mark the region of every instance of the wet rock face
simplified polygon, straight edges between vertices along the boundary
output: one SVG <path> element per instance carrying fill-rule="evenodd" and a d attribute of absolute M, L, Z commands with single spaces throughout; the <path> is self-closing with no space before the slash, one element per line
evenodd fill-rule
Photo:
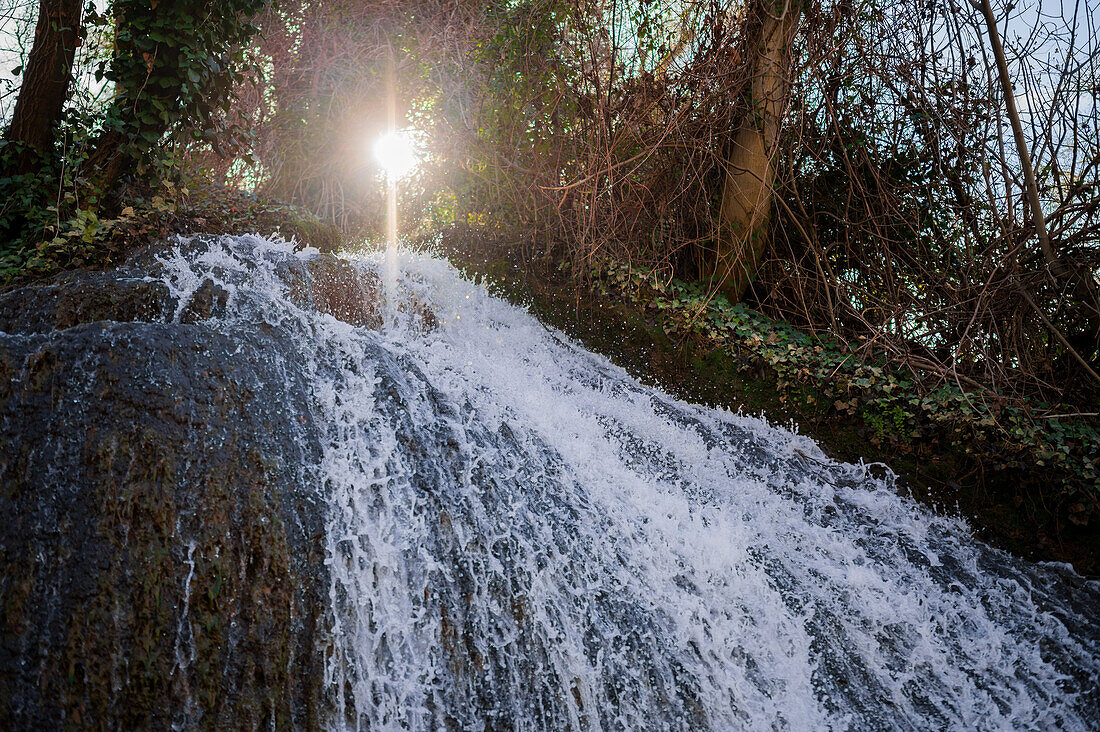
<path fill-rule="evenodd" d="M 52 284 L 28 286 L 0 293 L 0 331 L 11 333 L 38 333 L 69 328 L 77 324 L 108 320 L 125 322 L 155 320 L 161 318 L 168 310 L 170 298 L 167 288 L 159 282 L 152 282 L 117 272 L 85 272 L 78 275 L 69 275 Z"/>
<path fill-rule="evenodd" d="M 299 279 L 291 289 L 289 296 L 300 304 L 309 303 L 318 311 L 331 315 L 337 319 L 355 326 L 365 326 L 376 329 L 382 326 L 382 317 L 380 307 L 380 283 L 374 274 L 359 271 L 345 261 L 331 255 L 321 255 L 307 262 L 306 267 L 310 275 L 308 279 Z M 364 293 L 369 293 L 369 297 L 364 297 Z"/>
<path fill-rule="evenodd" d="M 324 502 L 314 473 L 321 447 L 308 387 L 279 334 L 261 326 L 220 333 L 202 322 L 225 308 L 225 292 L 207 280 L 182 307 L 160 283 L 144 281 L 133 270 L 89 275 L 0 294 L 0 540 L 0 729 L 105 727 L 165 729 L 173 725 L 216 729 L 315 728 L 320 724 L 323 670 L 321 652 L 328 583 L 324 565 Z M 317 291 L 307 266 L 297 276 L 303 301 L 331 307 L 333 316 L 373 323 L 367 305 L 355 309 Z"/>

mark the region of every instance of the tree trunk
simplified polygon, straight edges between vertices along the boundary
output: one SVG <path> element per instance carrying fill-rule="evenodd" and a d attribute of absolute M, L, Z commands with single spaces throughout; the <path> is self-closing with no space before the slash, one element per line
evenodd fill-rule
<path fill-rule="evenodd" d="M 752 55 L 749 66 L 751 73 L 748 108 L 740 126 L 733 134 L 722 198 L 717 252 L 711 263 L 711 273 L 732 302 L 740 301 L 754 279 L 766 245 L 774 180 L 773 157 L 783 114 L 788 101 L 792 43 L 801 18 L 801 0 L 758 0 L 746 22 L 753 24 L 747 47 Z"/>
<path fill-rule="evenodd" d="M 112 191 L 124 173 L 131 162 L 130 158 L 121 151 L 126 138 L 120 131 L 108 129 L 100 133 L 89 156 L 83 164 L 83 169 L 87 171 L 89 176 L 99 190 L 106 191 Z"/>
<path fill-rule="evenodd" d="M 14 175 L 31 172 L 38 154 L 49 150 L 53 143 L 68 95 L 76 49 L 80 41 L 82 0 L 41 0 L 33 45 L 27 63 L 22 84 L 10 124 L 4 135 L 4 141 L 20 144 L 21 149 L 7 172 Z"/>

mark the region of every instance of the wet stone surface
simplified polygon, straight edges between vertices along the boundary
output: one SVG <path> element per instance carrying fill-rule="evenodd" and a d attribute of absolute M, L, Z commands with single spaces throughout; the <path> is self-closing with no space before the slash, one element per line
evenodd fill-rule
<path fill-rule="evenodd" d="M 75 274 L 57 282 L 0 292 L 0 534 L 0 729 L 83 727 L 142 728 L 195 727 L 225 729 L 314 728 L 320 724 L 323 630 L 328 581 L 324 565 L 324 507 L 314 467 L 320 451 L 309 386 L 283 333 L 255 324 L 213 327 L 209 319 L 224 316 L 229 292 L 208 278 L 182 303 L 164 283 L 143 278 L 142 269 L 155 270 L 157 252 L 145 252 L 119 271 Z M 380 320 L 366 303 L 352 308 L 354 283 L 341 263 L 326 261 L 319 285 L 305 264 L 294 274 L 301 302 L 363 325 Z"/>

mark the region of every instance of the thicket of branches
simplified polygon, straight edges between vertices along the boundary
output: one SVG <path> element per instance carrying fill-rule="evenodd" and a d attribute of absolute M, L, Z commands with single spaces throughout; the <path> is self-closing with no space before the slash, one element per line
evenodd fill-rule
<path fill-rule="evenodd" d="M 862 337 L 914 368 L 939 373 L 972 387 L 990 384 L 1054 395 L 1096 393 L 1100 330 L 1096 277 L 1100 269 L 1100 141 L 1096 124 L 1097 59 L 1095 11 L 1084 2 L 1056 6 L 1008 8 L 994 15 L 1000 22 L 1024 146 L 1019 148 L 982 8 L 936 1 L 894 3 L 879 8 L 838 5 L 807 24 L 780 163 L 785 173 L 779 193 L 782 203 L 770 260 L 756 290 L 764 306 L 794 320 Z M 1032 169 L 1043 216 L 1038 220 L 1030 204 L 1023 152 Z"/>
<path fill-rule="evenodd" d="M 255 58 L 263 72 L 240 108 L 254 134 L 255 165 L 222 169 L 266 192 L 307 206 L 353 233 L 368 230 L 381 218 L 381 186 L 366 154 L 368 138 L 382 127 L 383 68 L 394 57 L 407 124 L 422 130 L 429 157 L 402 206 L 430 223 L 489 225 L 567 260 L 583 275 L 600 259 L 626 261 L 692 280 L 711 274 L 733 131 L 754 113 L 750 99 L 759 24 L 780 7 L 800 14 L 790 48 L 781 131 L 769 155 L 776 181 L 763 258 L 746 299 L 767 312 L 814 331 L 827 331 L 932 379 L 947 380 L 992 398 L 992 390 L 1086 403 L 1100 388 L 1100 311 L 1095 278 L 1100 270 L 1100 133 L 1096 127 L 1097 32 L 1092 2 L 991 6 L 1017 110 L 1011 110 L 984 7 L 951 0 L 827 0 L 783 5 L 692 0 L 534 0 L 489 4 L 444 0 L 309 3 L 296 0 L 265 11 Z M 1031 207 L 1031 178 L 1042 216 Z"/>

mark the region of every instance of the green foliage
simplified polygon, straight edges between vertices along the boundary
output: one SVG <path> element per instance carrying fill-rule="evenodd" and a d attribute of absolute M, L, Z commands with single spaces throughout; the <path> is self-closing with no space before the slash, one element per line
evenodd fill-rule
<path fill-rule="evenodd" d="M 265 5 L 263 0 L 191 0 L 168 2 L 153 0 L 114 0 L 110 15 L 91 14 L 88 21 L 91 25 L 115 24 L 114 58 L 101 62 L 95 76 L 107 80 L 115 86 L 115 97 L 102 122 L 103 129 L 123 134 L 130 153 L 142 157 L 160 145 L 166 134 L 184 128 L 192 139 L 209 143 L 222 152 L 230 153 L 233 128 L 229 114 L 235 85 L 243 80 L 246 69 L 243 44 L 259 29 L 248 19 Z"/>
<path fill-rule="evenodd" d="M 746 372 L 764 365 L 775 373 L 779 387 L 787 396 L 808 385 L 829 400 L 837 415 L 857 417 L 866 424 L 874 442 L 887 442 L 901 451 L 914 439 L 939 439 L 952 448 L 983 458 L 994 469 L 1049 469 L 1050 499 L 1062 504 L 1069 520 L 1082 526 L 1100 518 L 1100 431 L 1095 415 L 1059 415 L 1057 406 L 1036 400 L 1012 399 L 994 392 L 969 392 L 941 378 L 892 369 L 832 337 L 810 335 L 741 305 L 730 305 L 724 296 L 711 292 L 705 283 L 687 283 L 624 263 L 602 261 L 591 272 L 597 287 L 605 294 L 621 296 L 661 312 L 667 334 L 701 337 L 711 344 L 735 354 Z"/>
<path fill-rule="evenodd" d="M 55 218 L 48 209 L 52 192 L 60 173 L 54 161 L 44 157 L 32 173 L 20 175 L 3 175 L 2 171 L 10 170 L 11 163 L 19 155 L 15 144 L 0 139 L 0 256 L 10 247 L 12 235 L 31 230 L 41 230 Z"/>
<path fill-rule="evenodd" d="M 128 249 L 167 232 L 167 223 L 177 212 L 180 193 L 171 181 L 164 181 L 158 189 L 147 189 L 143 195 L 135 194 L 116 216 L 109 218 L 103 216 L 94 199 L 79 201 L 71 189 L 63 194 L 58 203 L 31 208 L 30 232 L 40 234 L 35 240 L 28 236 L 28 243 L 0 249 L 0 284 L 40 278 L 71 267 L 107 265 L 121 258 Z"/>
<path fill-rule="evenodd" d="M 244 59 L 244 43 L 257 29 L 247 19 L 264 5 L 264 0 L 193 0 L 169 3 L 158 0 L 115 0 L 106 13 L 98 13 L 92 5 L 85 11 L 86 36 L 111 44 L 110 53 L 94 53 L 96 82 L 107 82 L 113 93 L 108 105 L 71 105 L 59 134 L 60 147 L 43 154 L 34 174 L 0 177 L 0 280 L 40 276 L 64 267 L 109 262 L 125 244 L 117 230 L 132 231 L 136 222 L 156 222 L 173 213 L 174 186 L 182 174 L 178 153 L 180 144 L 208 144 L 221 154 L 231 153 L 241 132 L 230 114 L 234 86 L 246 79 L 249 68 Z M 12 170 L 18 151 L 0 141 L 0 171 Z M 111 171 L 128 173 L 128 186 L 122 186 Z"/>
<path fill-rule="evenodd" d="M 338 249 L 343 243 L 339 232 L 334 226 L 299 208 L 263 200 L 244 192 L 218 186 L 192 176 L 185 187 L 166 179 L 157 187 L 132 192 L 117 216 L 103 219 L 94 208 L 79 208 L 55 228 L 53 224 L 46 227 L 55 234 L 31 247 L 12 250 L 0 255 L 0 285 L 40 279 L 74 267 L 102 267 L 120 263 L 131 250 L 178 233 L 238 234 L 242 231 L 254 231 L 281 236 L 326 251 Z"/>

